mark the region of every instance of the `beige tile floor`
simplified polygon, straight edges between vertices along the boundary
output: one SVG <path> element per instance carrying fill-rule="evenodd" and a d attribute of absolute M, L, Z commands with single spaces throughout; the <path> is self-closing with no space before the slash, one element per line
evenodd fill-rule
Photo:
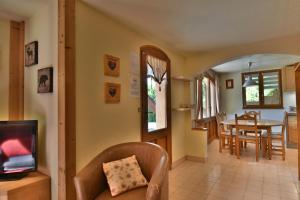
<path fill-rule="evenodd" d="M 170 200 L 203 200 L 201 199 L 214 200 L 224 199 L 233 200 L 296 200 L 300 199 L 299 195 L 300 185 L 297 179 L 297 151 L 293 149 L 287 149 L 286 161 L 282 161 L 280 156 L 276 156 L 271 160 L 260 158 L 259 162 L 255 162 L 255 155 L 253 145 L 249 144 L 246 151 L 242 153 L 240 161 L 234 155 L 230 155 L 228 151 L 218 152 L 218 140 L 214 140 L 209 146 L 208 153 L 208 161 L 204 163 L 190 161 L 186 161 L 171 171 L 170 170 L 169 185 Z"/>

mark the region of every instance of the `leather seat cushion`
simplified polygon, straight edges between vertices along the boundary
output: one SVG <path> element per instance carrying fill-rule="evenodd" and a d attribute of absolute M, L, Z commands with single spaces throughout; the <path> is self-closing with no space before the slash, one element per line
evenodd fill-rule
<path fill-rule="evenodd" d="M 113 197 L 112 197 L 109 189 L 107 189 L 98 196 L 95 200 L 142 200 L 146 199 L 146 197 L 147 187 L 141 187 L 123 193 L 117 196 Z"/>

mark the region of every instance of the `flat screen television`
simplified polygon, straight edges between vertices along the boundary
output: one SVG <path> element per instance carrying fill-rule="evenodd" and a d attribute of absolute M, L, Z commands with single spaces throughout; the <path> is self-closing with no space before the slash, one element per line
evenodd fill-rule
<path fill-rule="evenodd" d="M 0 121 L 0 179 L 16 179 L 25 176 L 28 172 L 37 171 L 37 140 L 38 120 L 23 120 L 21 121 Z"/>

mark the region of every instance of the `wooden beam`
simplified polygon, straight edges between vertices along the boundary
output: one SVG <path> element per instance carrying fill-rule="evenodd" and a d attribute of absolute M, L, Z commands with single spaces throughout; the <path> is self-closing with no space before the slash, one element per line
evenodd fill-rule
<path fill-rule="evenodd" d="M 76 0 L 58 0 L 58 29 L 59 27 L 58 34 L 59 43 L 58 50 L 58 118 L 59 122 L 58 139 L 58 199 L 63 200 L 75 200 L 76 198 L 75 187 L 73 182 L 73 178 L 76 173 L 76 106 L 76 99 L 75 62 L 75 4 Z"/>
<path fill-rule="evenodd" d="M 296 98 L 297 114 L 297 125 L 298 141 L 298 180 L 300 180 L 300 68 L 298 68 L 295 72 L 296 89 Z"/>
<path fill-rule="evenodd" d="M 9 66 L 9 120 L 20 120 L 24 118 L 24 26 L 25 26 L 24 22 L 20 22 L 10 21 L 10 43 Z"/>

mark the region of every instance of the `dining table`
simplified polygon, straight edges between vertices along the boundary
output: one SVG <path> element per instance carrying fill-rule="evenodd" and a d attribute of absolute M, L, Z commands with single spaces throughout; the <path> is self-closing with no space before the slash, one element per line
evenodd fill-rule
<path fill-rule="evenodd" d="M 258 119 L 257 122 L 257 126 L 258 130 L 266 130 L 267 132 L 267 138 L 268 144 L 271 144 L 271 141 L 272 127 L 281 126 L 283 126 L 284 125 L 282 121 L 267 119 Z M 229 131 L 230 129 L 231 137 L 233 132 L 234 127 L 235 129 L 236 123 L 235 119 L 230 119 L 220 122 L 227 127 Z M 246 125 L 252 126 L 254 125 L 253 121 L 252 121 L 242 120 L 244 121 L 239 121 L 239 125 Z M 272 158 L 272 154 L 270 150 L 268 152 L 268 156 L 271 161 Z M 230 149 L 232 155 L 233 152 L 233 147 L 231 145 Z"/>

